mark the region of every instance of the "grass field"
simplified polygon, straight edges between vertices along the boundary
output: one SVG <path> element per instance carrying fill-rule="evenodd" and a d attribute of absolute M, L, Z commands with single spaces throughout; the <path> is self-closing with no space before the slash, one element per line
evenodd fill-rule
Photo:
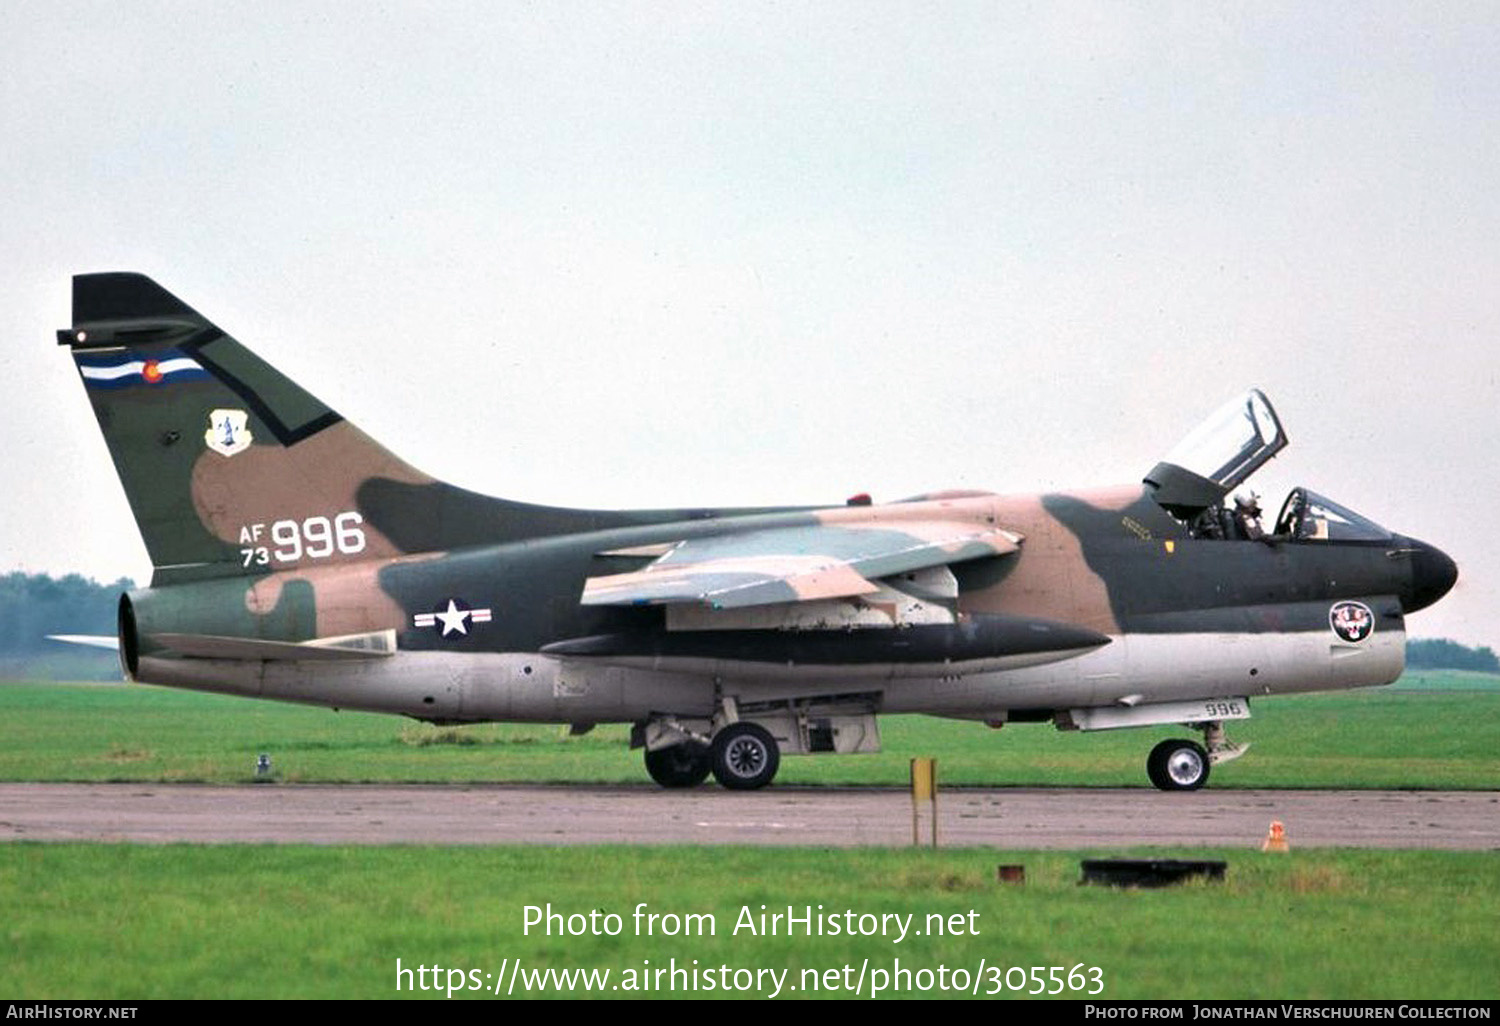
<path fill-rule="evenodd" d="M 0 721 L 6 725 L 0 753 L 0 780 L 239 782 L 251 778 L 257 753 L 270 753 L 278 779 L 286 781 L 648 783 L 639 753 L 628 751 L 624 726 L 606 726 L 577 738 L 554 726 L 489 725 L 441 729 L 396 717 L 326 710 L 143 686 L 17 684 L 0 686 Z M 1436 672 L 1408 676 L 1389 688 L 1256 700 L 1253 719 L 1229 725 L 1231 738 L 1254 742 L 1249 755 L 1215 769 L 1212 787 L 1500 788 L 1500 676 Z M 1147 786 L 1143 765 L 1147 750 L 1161 737 L 1187 734 L 1181 727 L 1092 733 L 1059 732 L 1047 725 L 1013 725 L 997 732 L 978 724 L 911 716 L 882 717 L 883 752 L 870 756 L 786 758 L 777 781 L 786 784 L 903 784 L 912 755 L 936 755 L 944 783 L 981 785 Z"/>
<path fill-rule="evenodd" d="M 447 997 L 433 985 L 492 983 L 521 965 L 516 995 L 583 996 L 582 980 L 527 992 L 531 972 L 610 970 L 605 996 L 660 996 L 669 979 L 693 997 L 720 996 L 724 980 L 747 987 L 733 996 L 806 996 L 815 976 L 822 996 L 844 997 L 863 969 L 862 995 L 883 980 L 895 996 L 937 997 L 937 979 L 1016 997 L 1006 984 L 1031 990 L 1030 966 L 1057 966 L 1091 991 L 1099 968 L 1105 998 L 1500 998 L 1500 856 L 1485 854 L 1304 850 L 1281 856 L 1242 851 L 1149 853 L 1228 859 L 1228 880 L 1150 892 L 1077 886 L 1081 852 L 632 848 L 479 848 L 14 844 L 0 846 L 0 996 L 19 998 Z M 621 727 L 569 739 L 558 727 L 486 726 L 444 730 L 406 721 L 139 686 L 0 685 L 0 780 L 238 781 L 250 778 L 256 753 L 271 752 L 281 780 L 649 782 Z M 1212 787 L 1500 787 L 1500 678 L 1478 674 L 1410 675 L 1393 688 L 1266 700 L 1231 735 L 1256 744 L 1249 756 L 1216 770 Z M 883 718 L 885 752 L 875 756 L 787 759 L 780 783 L 904 783 L 910 755 L 937 755 L 946 784 L 1146 786 L 1141 760 L 1163 730 L 1064 735 L 1044 726 L 984 727 L 917 717 Z M 978 933 L 938 937 L 761 936 L 732 932 L 741 910 L 818 907 L 826 911 L 950 917 L 975 925 Z M 623 915 L 618 937 L 524 934 L 524 906 L 550 904 L 563 914 L 600 910 Z M 656 912 L 712 914 L 714 937 L 637 936 L 630 913 L 641 901 Z M 1024 886 L 996 883 L 998 863 L 1024 863 Z M 397 992 L 397 958 L 411 973 Z M 656 979 L 654 969 L 694 971 Z"/>
<path fill-rule="evenodd" d="M 781 997 L 808 997 L 812 977 L 837 969 L 840 998 L 865 966 L 864 997 L 881 977 L 894 985 L 898 961 L 911 974 L 904 997 L 937 996 L 938 967 L 989 994 L 1010 967 L 1054 966 L 1103 998 L 1497 998 L 1495 929 L 1500 859 L 1484 854 L 1298 852 L 1286 857 L 1221 851 L 1230 863 L 1226 882 L 1144 891 L 1078 886 L 1078 854 L 985 852 L 748 850 L 668 848 L 480 849 L 26 845 L 0 845 L 0 916 L 7 954 L 0 961 L 0 993 L 10 997 L 214 998 L 325 997 L 447 999 L 444 990 L 396 990 L 397 968 L 442 967 L 440 982 L 495 984 L 519 958 L 521 971 L 610 970 L 604 993 L 652 967 L 739 970 L 783 972 Z M 767 936 L 734 930 L 746 906 L 756 916 L 775 911 L 913 915 L 905 940 L 890 936 Z M 563 916 L 595 909 L 620 915 L 618 936 L 523 933 L 524 907 L 548 905 Z M 649 912 L 712 915 L 713 936 L 638 936 L 631 912 L 643 901 Z M 1025 885 L 996 883 L 998 862 L 1024 863 Z M 958 935 L 926 935 L 929 914 L 962 926 Z M 770 997 L 772 977 L 739 994 Z M 1010 983 L 1034 987 L 1025 970 Z M 587 993 L 576 979 L 562 993 Z"/>

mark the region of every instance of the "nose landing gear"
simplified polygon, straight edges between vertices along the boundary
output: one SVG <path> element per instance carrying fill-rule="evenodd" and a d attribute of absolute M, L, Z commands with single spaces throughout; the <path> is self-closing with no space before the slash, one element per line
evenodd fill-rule
<path fill-rule="evenodd" d="M 1197 790 L 1207 782 L 1212 765 L 1238 758 L 1248 750 L 1249 744 L 1234 743 L 1228 740 L 1221 721 L 1206 721 L 1190 725 L 1204 733 L 1204 746 L 1186 739 L 1170 739 L 1155 745 L 1147 760 L 1147 774 L 1154 786 L 1162 790 Z"/>

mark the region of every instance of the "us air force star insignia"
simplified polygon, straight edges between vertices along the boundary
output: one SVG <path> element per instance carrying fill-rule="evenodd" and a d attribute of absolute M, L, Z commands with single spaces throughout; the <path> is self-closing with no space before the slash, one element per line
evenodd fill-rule
<path fill-rule="evenodd" d="M 228 458 L 250 447 L 253 440 L 252 434 L 248 426 L 248 414 L 243 410 L 215 409 L 209 415 L 209 427 L 203 436 L 208 448 Z"/>
<path fill-rule="evenodd" d="M 415 614 L 413 618 L 413 626 L 420 628 L 437 626 L 441 623 L 441 636 L 446 637 L 451 634 L 468 635 L 468 623 L 478 624 L 491 622 L 493 612 L 487 608 L 482 609 L 461 607 L 456 600 L 450 598 L 446 608 L 432 613 Z"/>

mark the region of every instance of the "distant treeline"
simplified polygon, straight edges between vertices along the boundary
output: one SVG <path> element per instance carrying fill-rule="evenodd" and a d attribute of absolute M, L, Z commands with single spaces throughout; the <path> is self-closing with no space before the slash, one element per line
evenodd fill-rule
<path fill-rule="evenodd" d="M 1453 669 L 1500 673 L 1500 660 L 1489 647 L 1470 648 L 1448 639 L 1418 639 L 1408 641 L 1406 645 L 1406 656 L 1407 666 L 1412 669 Z"/>
<path fill-rule="evenodd" d="M 56 643 L 45 640 L 48 634 L 115 634 L 118 598 L 121 592 L 136 587 L 130 579 L 124 579 L 105 585 L 77 574 L 54 578 L 46 574 L 28 574 L 17 571 L 0 577 L 0 654 L 15 656 L 51 651 Z"/>
<path fill-rule="evenodd" d="M 118 595 L 136 586 L 128 577 L 110 584 L 102 584 L 74 573 L 57 579 L 46 574 L 29 574 L 17 571 L 0 576 L 0 671 L 6 679 L 45 679 L 104 680 L 120 678 L 117 656 L 107 650 L 83 648 L 48 640 L 50 634 L 115 635 Z"/>

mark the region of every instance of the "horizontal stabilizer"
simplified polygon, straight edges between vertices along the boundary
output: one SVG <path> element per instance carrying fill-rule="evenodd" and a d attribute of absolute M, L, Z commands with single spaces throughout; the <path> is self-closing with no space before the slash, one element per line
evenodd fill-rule
<path fill-rule="evenodd" d="M 1017 551 L 1021 537 L 988 524 L 938 519 L 856 523 L 814 522 L 684 540 L 641 571 L 589 578 L 583 592 L 583 605 L 639 605 L 701 603 L 719 609 L 864 595 L 879 591 L 875 578 Z"/>
<path fill-rule="evenodd" d="M 119 651 L 119 642 L 117 637 L 113 635 L 98 636 L 94 635 L 47 635 L 48 639 L 70 644 Z"/>
<path fill-rule="evenodd" d="M 247 638 L 171 633 L 158 633 L 150 635 L 152 640 L 185 656 L 200 658 L 248 661 L 326 661 L 359 660 L 391 656 L 396 650 L 394 631 L 384 631 L 368 634 L 301 642 L 284 642 Z"/>

